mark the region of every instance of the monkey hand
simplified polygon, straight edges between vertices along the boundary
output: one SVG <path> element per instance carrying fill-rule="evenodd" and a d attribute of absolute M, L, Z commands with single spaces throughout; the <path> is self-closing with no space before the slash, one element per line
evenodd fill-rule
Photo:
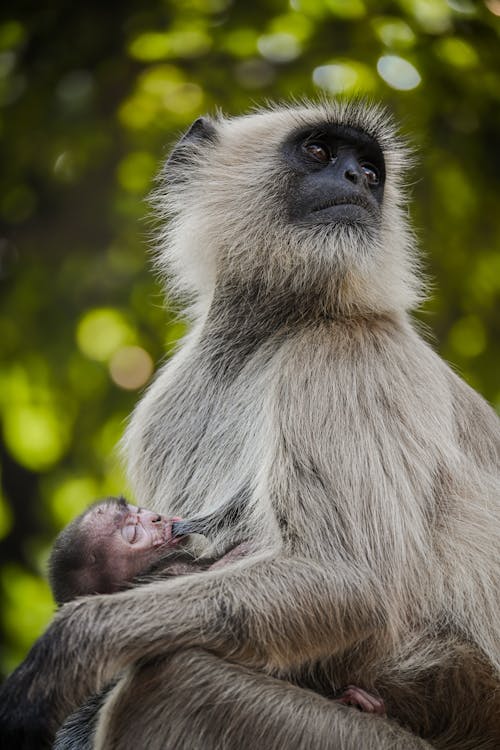
<path fill-rule="evenodd" d="M 0 687 L 0 750 L 40 750 L 51 747 L 55 728 L 51 728 L 50 721 L 51 710 L 46 695 L 46 690 L 35 691 L 31 689 L 36 671 L 36 660 L 30 661 L 31 652 L 26 660 L 17 669 Z"/>
<path fill-rule="evenodd" d="M 336 700 L 341 704 L 353 706 L 364 712 L 386 716 L 386 710 L 384 701 L 379 695 L 372 692 L 370 693 L 360 687 L 353 685 L 348 685 L 342 693 Z"/>

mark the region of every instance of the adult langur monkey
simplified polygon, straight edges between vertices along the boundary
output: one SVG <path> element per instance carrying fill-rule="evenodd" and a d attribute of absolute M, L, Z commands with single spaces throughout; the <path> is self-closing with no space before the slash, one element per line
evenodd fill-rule
<path fill-rule="evenodd" d="M 161 242 L 159 261 L 193 298 L 191 332 L 140 403 L 130 423 L 125 443 L 138 502 L 164 513 L 189 516 L 236 502 L 243 508 L 233 522 L 214 530 L 214 547 L 248 538 L 260 547 L 253 555 L 226 567 L 109 595 L 89 597 L 66 605 L 4 688 L 1 731 L 14 744 L 25 733 L 27 747 L 37 747 L 89 696 L 116 680 L 102 701 L 91 746 L 98 749 L 201 750 L 230 749 L 350 750 L 500 747 L 500 610 L 499 423 L 493 411 L 420 339 L 407 313 L 422 298 L 413 238 L 407 226 L 403 180 L 409 157 L 385 110 L 355 103 L 330 103 L 273 108 L 240 118 L 198 119 L 171 154 L 157 198 L 160 212 L 170 219 Z M 383 695 L 388 718 L 357 711 L 328 699 L 338 687 L 353 682 Z"/>

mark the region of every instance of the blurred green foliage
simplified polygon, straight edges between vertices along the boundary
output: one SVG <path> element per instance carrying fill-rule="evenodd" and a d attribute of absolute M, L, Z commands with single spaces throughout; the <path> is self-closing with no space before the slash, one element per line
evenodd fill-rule
<path fill-rule="evenodd" d="M 498 190 L 500 167 L 500 0 L 220 0 L 148 0 L 110 5 L 56 0 L 38 5 L 18 0 L 0 10 L 0 220 L 0 421 L 0 495 L 2 671 L 15 666 L 52 615 L 55 608 L 43 577 L 49 546 L 57 530 L 97 496 L 127 491 L 115 448 L 127 417 L 154 367 L 183 331 L 172 309 L 163 310 L 162 293 L 148 266 L 147 194 L 166 147 L 198 114 L 218 108 L 235 114 L 265 99 L 328 93 L 361 93 L 388 102 L 421 150 L 420 164 L 415 172 L 413 218 L 426 255 L 428 273 L 438 284 L 420 317 L 435 333 L 440 350 L 487 399 L 499 405 L 500 216 Z"/>

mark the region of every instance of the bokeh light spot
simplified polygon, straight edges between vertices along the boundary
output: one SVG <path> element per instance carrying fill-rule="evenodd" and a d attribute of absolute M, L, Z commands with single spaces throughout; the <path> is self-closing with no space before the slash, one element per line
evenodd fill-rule
<path fill-rule="evenodd" d="M 180 28 L 169 33 L 170 39 L 171 53 L 174 57 L 187 58 L 191 58 L 198 57 L 208 52 L 212 45 L 212 40 L 209 34 L 203 29 L 190 27 L 191 28 Z"/>
<path fill-rule="evenodd" d="M 193 113 L 201 107 L 203 100 L 203 91 L 199 85 L 191 82 L 186 82 L 172 87 L 169 91 L 165 91 L 163 99 L 163 104 L 168 111 L 181 115 Z"/>
<path fill-rule="evenodd" d="M 416 35 L 408 24 L 401 19 L 390 17 L 380 17 L 373 20 L 373 25 L 375 32 L 382 43 L 387 47 L 394 49 L 404 49 L 413 46 L 416 40 Z"/>
<path fill-rule="evenodd" d="M 381 78 L 390 86 L 395 89 L 404 91 L 416 88 L 421 83 L 421 76 L 415 67 L 406 60 L 398 56 L 392 55 L 389 55 L 380 57 L 377 63 L 377 70 Z"/>
<path fill-rule="evenodd" d="M 476 15 L 478 10 L 477 5 L 470 0 L 447 0 L 447 3 L 451 9 L 463 15 L 470 16 Z"/>
<path fill-rule="evenodd" d="M 275 17 L 270 21 L 268 29 L 269 33 L 289 33 L 301 42 L 306 42 L 313 32 L 314 27 L 311 21 L 303 14 L 295 12 L 281 15 Z"/>
<path fill-rule="evenodd" d="M 167 33 L 155 32 L 145 32 L 136 37 L 129 45 L 128 50 L 131 56 L 142 61 L 153 61 L 164 58 L 168 55 L 170 50 L 169 37 Z"/>
<path fill-rule="evenodd" d="M 189 28 L 181 28 L 164 33 L 152 31 L 142 33 L 131 42 L 128 49 L 131 56 L 141 61 L 152 62 L 170 57 L 195 57 L 206 53 L 211 47 L 211 38 L 203 29 Z"/>
<path fill-rule="evenodd" d="M 121 462 L 118 461 L 117 450 L 117 446 L 123 435 L 124 430 L 130 416 L 129 412 L 116 412 L 99 427 L 92 439 L 92 447 L 97 457 L 105 457 L 106 463 L 106 469 L 104 481 L 105 486 L 111 474 L 115 468 L 122 469 Z M 118 484 L 119 491 L 123 493 L 123 485 Z"/>
<path fill-rule="evenodd" d="M 17 46 L 23 42 L 25 38 L 25 30 L 21 23 L 15 20 L 12 20 L 0 25 L 0 50 L 7 50 Z"/>
<path fill-rule="evenodd" d="M 76 70 L 68 73 L 60 80 L 56 88 L 56 94 L 62 104 L 67 108 L 71 110 L 77 110 L 85 108 L 89 103 L 93 94 L 94 82 L 92 75 L 87 70 Z"/>
<path fill-rule="evenodd" d="M 61 528 L 86 509 L 90 503 L 94 501 L 100 494 L 98 485 L 95 479 L 89 476 L 81 476 L 79 477 L 70 477 L 60 483 L 52 494 L 49 503 L 53 518 L 57 526 Z"/>
<path fill-rule="evenodd" d="M 232 3 L 232 0 L 190 0 L 190 4 L 192 8 L 203 13 L 211 13 L 215 14 L 223 11 L 229 7 Z M 179 3 L 180 6 L 183 7 L 184 3 Z"/>
<path fill-rule="evenodd" d="M 313 72 L 313 82 L 320 87 L 326 89 L 332 93 L 341 93 L 353 88 L 356 84 L 357 80 L 357 75 L 354 69 L 350 65 L 341 63 L 318 66 Z"/>
<path fill-rule="evenodd" d="M 448 339 L 451 346 L 456 353 L 464 357 L 470 358 L 475 357 L 482 353 L 486 347 L 487 341 L 486 331 L 482 322 L 477 316 L 470 315 L 460 319 L 451 328 Z"/>
<path fill-rule="evenodd" d="M 68 425 L 49 408 L 43 405 L 27 404 L 19 404 L 14 402 L 5 406 L 4 411 L 4 437 L 11 453 L 22 465 L 34 471 L 44 471 L 57 463 L 65 452 L 69 442 L 69 432 Z"/>
<path fill-rule="evenodd" d="M 124 317 L 118 310 L 111 308 L 96 308 L 84 314 L 78 324 L 76 335 L 79 348 L 88 358 L 100 361 L 106 361 L 122 346 L 135 343 L 136 335 L 134 330 Z"/>
<path fill-rule="evenodd" d="M 144 193 L 150 185 L 153 176 L 157 167 L 157 161 L 149 152 L 141 151 L 136 151 L 128 154 L 119 164 L 117 174 L 120 185 L 129 192 L 134 193 Z"/>
<path fill-rule="evenodd" d="M 41 578 L 30 573 L 18 565 L 9 564 L 0 569 L 0 583 L 3 595 L 2 620 L 7 636 L 12 643 L 16 653 L 12 655 L 21 660 L 32 643 L 34 638 L 40 634 L 54 613 L 55 605 L 47 582 Z"/>
<path fill-rule="evenodd" d="M 77 166 L 73 154 L 69 151 L 64 151 L 56 157 L 53 168 L 55 176 L 62 182 L 70 183 L 75 180 L 78 174 Z"/>
<path fill-rule="evenodd" d="M 496 16 L 500 16 L 500 0 L 485 0 L 485 4 L 488 9 L 492 14 Z"/>
<path fill-rule="evenodd" d="M 311 17 L 321 18 L 325 16 L 327 9 L 324 0 L 289 0 L 290 6 L 294 11 L 298 11 L 306 14 Z"/>
<path fill-rule="evenodd" d="M 294 35 L 284 32 L 265 35 L 262 35 L 257 42 L 258 49 L 262 56 L 273 62 L 282 63 L 288 62 L 295 59 L 300 56 L 302 49 L 300 42 Z"/>
<path fill-rule="evenodd" d="M 136 346 L 120 348 L 112 357 L 109 363 L 109 370 L 112 380 L 120 387 L 127 390 L 134 390 L 143 387 L 150 378 L 153 372 L 153 362 L 151 357 L 143 348 Z"/>
<path fill-rule="evenodd" d="M 348 19 L 358 19 L 363 17 L 366 13 L 366 8 L 364 2 L 361 0 L 324 0 L 326 8 L 332 13 L 341 18 Z"/>
<path fill-rule="evenodd" d="M 183 71 L 174 65 L 155 65 L 139 76 L 136 90 L 121 106 L 119 110 L 119 118 L 126 127 L 136 130 L 141 130 L 153 125 L 160 126 L 163 121 L 165 127 L 165 115 L 169 116 L 173 115 L 182 120 L 189 118 L 200 110 L 203 104 L 204 94 L 202 88 L 196 83 L 186 81 Z"/>
<path fill-rule="evenodd" d="M 475 67 L 479 62 L 479 58 L 475 49 L 467 42 L 461 39 L 454 37 L 439 39 L 435 46 L 436 51 L 439 57 L 446 62 L 460 69 L 465 69 Z"/>
<path fill-rule="evenodd" d="M 369 67 L 361 63 L 354 61 L 332 61 L 331 63 L 317 67 L 313 72 L 313 82 L 319 87 L 324 89 L 333 94 L 347 93 L 356 91 L 356 93 L 372 91 L 375 86 L 375 78 Z"/>
<path fill-rule="evenodd" d="M 153 100 L 140 94 L 135 94 L 124 102 L 119 109 L 119 118 L 123 125 L 133 130 L 141 130 L 147 127 L 154 119 L 157 112 L 157 106 Z"/>
<path fill-rule="evenodd" d="M 223 49 L 235 57 L 244 58 L 248 58 L 257 52 L 257 41 L 258 37 L 257 33 L 253 28 L 243 27 L 232 30 L 228 30 L 228 32 L 222 41 L 222 45 Z"/>
<path fill-rule="evenodd" d="M 439 34 L 445 32 L 451 27 L 452 21 L 452 13 L 451 9 L 445 0 L 399 0 L 406 10 L 413 15 L 415 19 L 423 30 L 429 33 Z"/>
<path fill-rule="evenodd" d="M 439 190 L 441 195 L 442 205 L 450 215 L 456 219 L 470 215 L 474 209 L 477 202 L 477 194 L 473 187 L 469 176 L 464 170 L 464 165 L 458 161 L 456 163 L 442 150 L 443 159 L 438 170 L 434 171 L 433 179 Z"/>

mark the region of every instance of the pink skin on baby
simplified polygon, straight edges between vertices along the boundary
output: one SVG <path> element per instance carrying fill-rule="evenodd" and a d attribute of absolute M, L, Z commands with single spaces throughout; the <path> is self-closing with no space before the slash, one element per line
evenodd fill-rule
<path fill-rule="evenodd" d="M 176 546 L 180 540 L 172 536 L 172 523 L 178 518 L 168 518 L 150 510 L 131 505 L 122 500 L 114 504 L 101 504 L 90 510 L 82 523 L 83 529 L 92 541 L 94 552 L 91 556 L 90 562 L 104 558 L 104 564 L 109 566 L 117 585 L 130 581 L 136 576 L 146 570 L 159 559 L 161 553 Z"/>

